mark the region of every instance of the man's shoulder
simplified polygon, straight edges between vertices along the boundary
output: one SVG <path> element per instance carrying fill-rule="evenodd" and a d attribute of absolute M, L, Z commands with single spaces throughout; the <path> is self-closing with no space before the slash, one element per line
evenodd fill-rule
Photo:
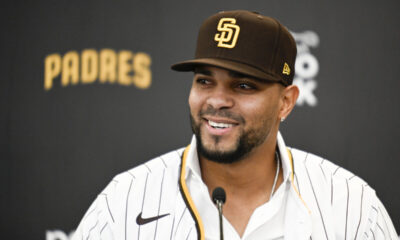
<path fill-rule="evenodd" d="M 368 184 L 361 178 L 355 174 L 348 170 L 336 164 L 331 161 L 317 155 L 301 150 L 293 148 L 289 148 L 293 156 L 294 168 L 295 173 L 308 175 L 312 175 L 316 177 L 322 178 L 326 183 L 333 184 L 336 182 L 346 182 L 353 185 L 367 186 Z"/>
<path fill-rule="evenodd" d="M 77 232 L 86 235 L 91 231 L 93 226 L 98 224 L 104 227 L 107 226 L 108 231 L 115 235 L 115 239 L 121 239 L 118 237 L 121 232 L 121 226 L 125 226 L 127 215 L 133 222 L 140 213 L 146 216 L 157 216 L 162 202 L 162 211 L 172 213 L 176 204 L 176 199 L 180 197 L 179 192 L 178 179 L 181 161 L 181 158 L 184 148 L 171 151 L 150 160 L 131 169 L 116 175 L 105 188 L 97 197 L 85 215 Z M 99 232 L 104 231 L 102 228 Z"/>
<path fill-rule="evenodd" d="M 181 163 L 181 159 L 184 149 L 185 148 L 179 148 L 166 153 L 149 160 L 137 166 L 130 169 L 119 174 L 114 177 L 113 181 L 124 182 L 131 181 L 131 180 L 147 178 L 158 177 L 165 171 L 170 172 L 178 172 Z"/>
<path fill-rule="evenodd" d="M 100 194 L 101 195 L 115 196 L 124 195 L 131 191 L 137 192 L 138 191 L 145 191 L 143 187 L 147 186 L 150 188 L 157 184 L 160 184 L 164 178 L 169 179 L 178 179 L 181 160 L 184 148 L 180 148 L 161 155 L 139 165 L 133 168 L 116 175 Z M 174 181 L 174 185 L 176 183 L 179 181 Z M 163 184 L 169 184 L 168 182 Z"/>
<path fill-rule="evenodd" d="M 294 183 L 299 193 L 307 206 L 311 211 L 314 220 L 325 230 L 334 226 L 335 235 L 337 239 L 351 239 L 356 239 L 357 235 L 361 236 L 370 234 L 374 232 L 381 235 L 383 240 L 387 238 L 384 236 L 396 236 L 396 232 L 384 207 L 378 198 L 374 189 L 358 176 L 344 168 L 328 160 L 316 155 L 297 149 L 289 148 L 293 157 Z M 384 231 L 380 226 L 385 226 Z"/>
<path fill-rule="evenodd" d="M 157 202 L 148 199 L 160 199 L 161 195 L 165 201 L 171 204 L 167 204 L 163 207 L 169 207 L 175 201 L 179 191 L 178 180 L 182 154 L 184 149 L 180 148 L 159 156 L 115 176 L 99 195 L 96 200 L 96 204 L 100 207 L 110 212 L 111 220 L 113 222 L 123 221 L 123 216 L 126 211 L 125 207 L 128 201 L 135 215 L 141 210 L 137 206 L 142 206 L 143 202 L 147 202 L 146 206 L 158 208 L 154 205 Z M 167 193 L 177 193 L 175 194 L 165 194 Z"/>

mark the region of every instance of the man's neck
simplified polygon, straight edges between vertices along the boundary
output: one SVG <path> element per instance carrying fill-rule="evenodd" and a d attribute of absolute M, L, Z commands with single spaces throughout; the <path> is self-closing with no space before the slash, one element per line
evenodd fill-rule
<path fill-rule="evenodd" d="M 226 202 L 224 206 L 224 216 L 236 230 L 239 235 L 243 236 L 245 229 L 252 214 L 256 208 L 269 201 L 277 167 L 277 162 L 275 157 L 276 143 L 276 139 L 271 143 L 267 143 L 256 148 L 245 158 L 235 163 L 229 164 L 218 163 L 208 160 L 203 157 L 199 156 L 202 178 L 208 188 L 210 196 L 216 187 L 223 187 L 226 193 Z M 283 175 L 281 169 L 276 187 L 277 187 L 283 182 Z"/>
<path fill-rule="evenodd" d="M 276 141 L 267 147 L 262 145 L 253 150 L 249 155 L 237 162 L 229 164 L 218 163 L 208 160 L 201 156 L 199 156 L 202 178 L 211 193 L 215 187 L 220 186 L 226 190 L 228 196 L 232 194 L 238 197 L 251 197 L 260 194 L 264 195 L 270 191 L 275 177 L 277 164 L 275 155 Z"/>

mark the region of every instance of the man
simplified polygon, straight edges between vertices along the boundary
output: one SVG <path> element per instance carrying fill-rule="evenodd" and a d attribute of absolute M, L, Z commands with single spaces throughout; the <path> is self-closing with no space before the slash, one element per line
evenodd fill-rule
<path fill-rule="evenodd" d="M 220 235 L 217 209 L 210 198 L 212 191 L 219 186 L 225 189 L 227 200 L 223 207 L 223 233 L 226 239 L 396 239 L 397 235 L 387 212 L 375 194 L 374 190 L 358 177 L 326 160 L 299 150 L 287 148 L 279 131 L 279 124 L 291 113 L 299 93 L 298 87 L 292 85 L 296 52 L 295 41 L 286 28 L 276 20 L 256 13 L 245 11 L 218 12 L 203 23 L 199 32 L 195 59 L 173 65 L 173 69 L 179 71 L 191 71 L 195 73 L 189 98 L 191 122 L 194 136 L 189 146 L 166 154 L 117 176 L 96 199 L 83 218 L 73 239 L 219 239 Z"/>

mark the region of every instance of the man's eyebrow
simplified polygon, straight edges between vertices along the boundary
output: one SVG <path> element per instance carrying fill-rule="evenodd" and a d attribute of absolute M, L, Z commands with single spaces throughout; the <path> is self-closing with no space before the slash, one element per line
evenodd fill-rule
<path fill-rule="evenodd" d="M 230 77 L 238 79 L 245 79 L 256 82 L 265 83 L 269 81 L 263 80 L 262 80 L 258 78 L 245 74 L 234 71 L 229 71 L 229 73 L 228 73 Z"/>
<path fill-rule="evenodd" d="M 229 71 L 228 73 L 230 77 L 239 79 L 246 78 L 256 82 L 259 82 L 264 83 L 269 81 L 264 81 L 260 79 L 244 74 L 234 71 Z M 203 68 L 198 67 L 194 69 L 194 73 L 197 74 L 201 74 L 207 76 L 213 76 L 213 74 L 212 72 L 208 70 Z"/>
<path fill-rule="evenodd" d="M 208 76 L 212 76 L 212 75 L 211 71 L 204 69 L 200 68 L 196 68 L 194 71 L 195 74 L 200 74 Z"/>
<path fill-rule="evenodd" d="M 249 76 L 238 72 L 233 71 L 229 71 L 229 73 L 228 73 L 230 77 L 237 78 L 253 78 Z"/>
<path fill-rule="evenodd" d="M 210 71 L 203 68 L 195 68 L 194 73 L 196 74 L 200 74 L 208 76 L 213 76 L 213 73 Z M 229 71 L 229 76 L 235 78 L 249 78 L 251 77 L 244 74 L 237 72 L 233 71 Z"/>

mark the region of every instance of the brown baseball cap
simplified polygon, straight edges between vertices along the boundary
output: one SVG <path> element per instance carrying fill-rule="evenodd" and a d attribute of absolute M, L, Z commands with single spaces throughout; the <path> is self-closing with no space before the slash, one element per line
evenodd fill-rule
<path fill-rule="evenodd" d="M 279 82 L 285 85 L 291 85 L 293 81 L 295 60 L 297 51 L 295 40 L 286 28 L 274 18 L 261 15 L 259 13 L 242 10 L 235 11 L 226 11 L 220 12 L 206 19 L 201 26 L 199 31 L 196 50 L 195 59 L 177 63 L 171 66 L 172 69 L 178 71 L 193 71 L 196 66 L 203 65 L 209 65 L 219 67 L 237 72 L 267 81 L 274 81 Z"/>

